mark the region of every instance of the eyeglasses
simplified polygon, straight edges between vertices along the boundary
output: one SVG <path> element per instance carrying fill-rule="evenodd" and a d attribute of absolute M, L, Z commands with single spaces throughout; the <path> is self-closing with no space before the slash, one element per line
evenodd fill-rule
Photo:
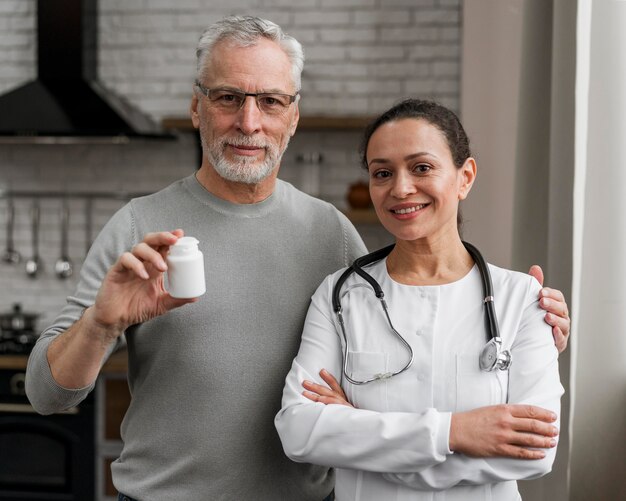
<path fill-rule="evenodd" d="M 198 81 L 194 83 L 200 91 L 210 100 L 212 104 L 221 110 L 232 113 L 237 111 L 243 107 L 246 97 L 250 96 L 255 98 L 258 108 L 265 114 L 275 116 L 285 114 L 291 103 L 297 99 L 298 92 L 293 95 L 278 93 L 246 93 L 240 90 L 223 88 L 210 89 L 205 87 Z"/>

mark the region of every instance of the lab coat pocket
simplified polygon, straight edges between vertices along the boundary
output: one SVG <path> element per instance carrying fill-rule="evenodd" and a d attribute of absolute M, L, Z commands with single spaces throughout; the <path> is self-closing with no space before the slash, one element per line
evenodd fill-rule
<path fill-rule="evenodd" d="M 484 406 L 494 405 L 506 402 L 507 398 L 508 375 L 508 371 L 499 371 L 487 372 L 480 370 L 477 355 L 458 354 L 456 357 L 456 411 L 461 412 L 478 408 Z"/>
<path fill-rule="evenodd" d="M 387 380 L 383 379 L 374 381 L 361 385 L 355 385 L 344 379 L 344 388 L 349 401 L 357 408 L 381 411 L 387 410 Z M 348 352 L 347 357 L 347 373 L 353 380 L 362 381 L 375 377 L 375 375 L 387 372 L 388 360 L 388 354 L 380 352 Z"/>

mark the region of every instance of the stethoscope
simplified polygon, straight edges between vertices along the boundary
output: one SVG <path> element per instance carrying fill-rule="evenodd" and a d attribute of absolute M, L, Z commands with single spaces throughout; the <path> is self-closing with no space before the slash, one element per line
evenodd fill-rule
<path fill-rule="evenodd" d="M 413 350 L 408 342 L 394 327 L 389 314 L 383 291 L 378 283 L 371 275 L 364 271 L 363 267 L 387 257 L 396 245 L 394 244 L 356 259 L 352 265 L 346 269 L 334 285 L 332 296 L 333 308 L 338 320 L 346 349 L 342 352 L 343 364 L 343 374 L 348 381 L 355 385 L 363 385 L 377 380 L 391 378 L 409 369 L 413 362 L 414 356 Z M 355 273 L 364 279 L 372 288 L 382 307 L 390 329 L 406 349 L 409 354 L 408 362 L 401 368 L 395 371 L 376 374 L 365 380 L 357 380 L 350 377 L 347 370 L 347 354 L 349 350 L 349 340 L 345 328 L 340 299 L 340 292 L 343 285 L 352 273 Z M 477 265 L 481 278 L 484 297 L 486 327 L 488 334 L 488 341 L 479 355 L 479 365 L 481 370 L 489 372 L 496 370 L 506 371 L 510 367 L 512 359 L 510 350 L 503 350 L 495 311 L 493 289 L 491 277 L 487 264 L 478 249 L 467 242 L 462 243 Z"/>

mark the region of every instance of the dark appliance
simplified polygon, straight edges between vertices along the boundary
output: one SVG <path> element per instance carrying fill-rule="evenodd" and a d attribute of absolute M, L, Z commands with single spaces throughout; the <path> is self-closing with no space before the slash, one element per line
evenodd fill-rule
<path fill-rule="evenodd" d="M 47 142 L 60 137 L 86 137 L 119 143 L 134 137 L 160 139 L 174 137 L 166 133 L 146 115 L 102 85 L 97 78 L 97 0 L 37 0 L 37 79 L 0 96 L 0 136 L 5 136 L 2 142 L 11 142 L 10 138 Z"/>
<path fill-rule="evenodd" d="M 89 501 L 95 499 L 95 413 L 93 392 L 80 404 L 60 413 L 44 416 L 35 412 L 25 394 L 25 369 L 15 367 L 21 365 L 15 360 L 25 360 L 36 339 L 35 314 L 23 313 L 18 305 L 14 305 L 13 312 L 0 315 L 0 351 L 0 361 L 9 359 L 13 362 L 0 364 L 0 439 L 0 501 Z"/>
<path fill-rule="evenodd" d="M 79 405 L 62 413 L 45 416 L 39 415 L 33 410 L 24 394 L 24 370 L 0 370 L 0 452 L 0 501 L 89 501 L 95 498 L 95 462 L 94 458 L 95 418 L 93 393 Z"/>
<path fill-rule="evenodd" d="M 11 312 L 0 313 L 0 354 L 28 354 L 34 345 L 38 336 L 36 329 L 36 320 L 39 315 L 34 313 L 23 312 L 21 304 L 15 303 Z"/>

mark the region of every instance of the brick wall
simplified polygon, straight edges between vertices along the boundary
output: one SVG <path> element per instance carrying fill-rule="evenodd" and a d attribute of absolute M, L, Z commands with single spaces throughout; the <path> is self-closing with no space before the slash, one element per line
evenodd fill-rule
<path fill-rule="evenodd" d="M 416 95 L 434 98 L 454 108 L 458 108 L 460 0 L 103 0 L 99 1 L 99 75 L 105 84 L 156 118 L 186 114 L 195 67 L 194 48 L 199 35 L 207 25 L 228 14 L 254 14 L 274 20 L 304 44 L 306 59 L 301 107 L 304 114 L 375 114 L 403 96 Z M 36 4 L 34 0 L 0 0 L 0 91 L 6 91 L 35 76 L 35 18 Z"/>
<path fill-rule="evenodd" d="M 155 118 L 186 115 L 195 67 L 194 46 L 203 27 L 227 14 L 253 13 L 274 20 L 303 43 L 307 59 L 303 76 L 302 115 L 374 115 L 406 95 L 434 98 L 458 110 L 459 97 L 459 25 L 461 0 L 181 0 L 100 0 L 99 74 L 103 83 Z M 0 145 L 0 190 L 150 192 L 194 171 L 198 163 L 194 134 L 182 134 L 177 142 L 134 142 L 128 145 Z M 281 166 L 281 178 L 344 209 L 347 186 L 365 175 L 359 170 L 356 151 L 361 135 L 354 131 L 299 131 L 293 139 Z M 48 324 L 75 286 L 75 277 L 62 281 L 54 276 L 54 264 L 60 253 L 60 199 L 42 198 L 40 248 L 45 269 L 37 279 L 27 278 L 23 265 L 0 264 L 0 313 L 8 310 L 13 302 L 21 302 L 27 310 L 43 313 L 40 325 Z M 5 92 L 35 77 L 35 0 L 0 0 L 0 92 Z M 75 198 L 71 203 L 70 258 L 79 269 L 85 250 L 85 200 Z M 26 260 L 31 254 L 29 214 L 33 199 L 17 199 L 16 245 Z M 96 233 L 123 201 L 94 200 L 93 229 Z M 358 228 L 370 248 L 378 248 L 389 241 L 388 235 L 376 225 L 362 225 Z M 5 248 L 6 204 L 0 197 L 0 247 Z M 317 166 L 305 163 L 309 153 L 322 153 L 323 161 Z"/>

